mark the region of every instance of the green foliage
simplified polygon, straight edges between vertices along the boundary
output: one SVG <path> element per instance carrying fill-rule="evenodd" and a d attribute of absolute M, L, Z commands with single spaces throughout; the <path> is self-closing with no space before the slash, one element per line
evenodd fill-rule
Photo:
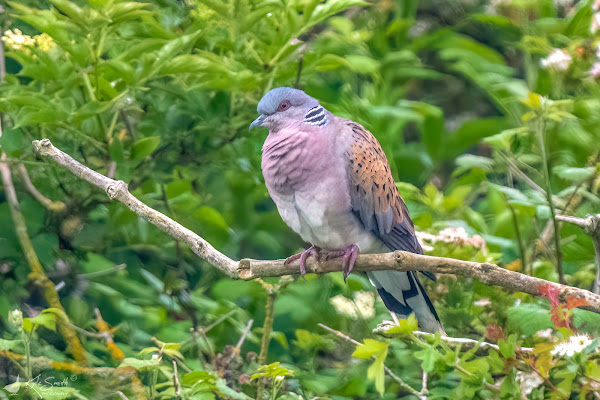
<path fill-rule="evenodd" d="M 367 371 L 367 377 L 375 382 L 375 386 L 380 395 L 383 396 L 385 389 L 385 379 L 384 363 L 388 353 L 388 344 L 371 339 L 365 339 L 363 344 L 359 345 L 352 354 L 353 357 L 365 359 L 375 358 L 372 364 Z"/>
<path fill-rule="evenodd" d="M 600 380 L 597 338 L 572 355 L 558 353 L 571 338 L 599 334 L 599 316 L 565 304 L 506 291 L 447 275 L 425 284 L 449 335 L 498 343 L 499 349 L 448 345 L 439 335 L 417 336 L 414 315 L 390 330 L 393 340 L 372 338 L 372 329 L 389 315 L 364 276 L 352 273 L 346 286 L 340 273 L 282 282 L 276 297 L 270 347 L 264 363 L 260 359 L 268 284 L 229 281 L 163 232 L 64 170 L 35 159 L 30 142 L 45 137 L 89 167 L 127 183 L 134 196 L 196 232 L 230 257 L 286 258 L 302 247 L 301 240 L 284 225 L 263 184 L 259 157 L 266 132 L 247 131 L 260 97 L 274 86 L 298 86 L 320 100 L 330 111 L 365 125 L 380 140 L 428 254 L 497 264 L 548 280 L 558 280 L 560 263 L 566 283 L 590 289 L 596 273 L 592 240 L 580 229 L 564 223 L 554 238 L 552 214 L 584 215 L 599 212 L 600 88 L 597 74 L 599 31 L 591 32 L 599 16 L 591 1 L 446 2 L 330 0 L 155 0 L 143 2 L 118 0 L 25 0 L 6 3 L 0 16 L 8 73 L 0 84 L 1 152 L 8 158 L 27 232 L 45 272 L 56 286 L 65 311 L 48 306 L 20 246 L 6 196 L 0 196 L 0 389 L 19 398 L 116 398 L 118 390 L 130 398 L 254 399 L 260 391 L 263 398 L 407 399 L 420 391 L 423 370 L 428 373 L 427 391 L 430 398 L 589 398 Z M 90 370 L 78 367 L 59 327 L 64 323 L 78 327 Z M 30 192 L 17 164 L 24 164 L 36 188 L 51 201 L 40 203 Z M 320 322 L 364 343 L 356 348 L 318 328 Z M 551 57 L 556 48 L 563 50 L 560 63 Z M 405 383 L 386 376 L 384 365 Z"/>

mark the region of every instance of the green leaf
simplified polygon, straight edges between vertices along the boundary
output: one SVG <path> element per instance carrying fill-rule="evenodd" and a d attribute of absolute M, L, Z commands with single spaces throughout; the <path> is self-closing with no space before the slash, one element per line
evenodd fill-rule
<path fill-rule="evenodd" d="M 310 15 L 308 21 L 300 33 L 302 33 L 331 16 L 343 11 L 351 7 L 367 5 L 369 4 L 361 0 L 329 0 L 324 3 L 315 2 L 318 4 Z"/>
<path fill-rule="evenodd" d="M 184 54 L 173 58 L 173 59 L 166 61 L 162 66 L 159 73 L 161 75 L 173 75 L 187 73 L 199 73 L 207 70 L 211 67 L 219 67 L 210 60 L 197 54 L 192 55 L 190 54 Z"/>
<path fill-rule="evenodd" d="M 78 125 L 84 120 L 91 117 L 96 115 L 101 114 L 108 110 L 112 107 L 113 103 L 112 101 L 108 102 L 90 101 L 80 108 L 73 113 L 73 123 Z"/>
<path fill-rule="evenodd" d="M 398 102 L 397 106 L 408 109 L 418 114 L 420 118 L 418 125 L 421 132 L 423 142 L 428 153 L 434 160 L 438 160 L 442 158 L 445 148 L 439 144 L 443 143 L 446 136 L 446 130 L 444 126 L 444 114 L 441 108 L 422 102 L 403 100 Z"/>
<path fill-rule="evenodd" d="M 333 54 L 327 54 L 320 58 L 315 67 L 319 71 L 327 71 L 337 69 L 346 69 L 364 74 L 375 74 L 378 70 L 380 65 L 378 61 L 370 57 L 358 55 L 349 55 L 345 57 L 341 57 Z"/>
<path fill-rule="evenodd" d="M 149 284 L 156 292 L 161 293 L 165 290 L 165 285 L 163 281 L 150 272 L 144 269 L 140 269 L 140 273 Z"/>
<path fill-rule="evenodd" d="M 471 376 L 464 374 L 466 375 L 462 378 L 467 381 L 472 385 L 481 386 L 485 382 L 488 375 L 489 365 L 486 358 L 480 358 L 467 362 L 461 363 L 462 367 L 467 371 L 471 373 Z"/>
<path fill-rule="evenodd" d="M 517 345 L 516 344 L 516 335 L 512 334 L 506 339 L 508 340 L 501 339 L 497 342 L 501 353 L 503 357 L 508 358 L 515 358 L 515 353 Z"/>
<path fill-rule="evenodd" d="M 215 385 L 217 378 L 213 375 L 205 371 L 193 371 L 183 376 L 181 383 L 185 386 L 193 386 L 199 382 L 203 382 L 207 383 L 211 385 Z"/>
<path fill-rule="evenodd" d="M 160 144 L 161 138 L 158 136 L 153 136 L 149 137 L 143 138 L 135 142 L 133 147 L 132 156 L 133 160 L 140 160 L 151 154 L 158 146 Z"/>
<path fill-rule="evenodd" d="M 345 57 L 345 59 L 347 65 L 350 69 L 359 73 L 368 74 L 375 74 L 378 70 L 380 65 L 378 61 L 370 57 L 358 55 L 349 55 Z"/>
<path fill-rule="evenodd" d="M 579 9 L 573 16 L 570 20 L 566 28 L 564 33 L 567 37 L 571 38 L 582 37 L 588 37 L 592 18 L 593 12 L 590 2 L 583 1 L 578 4 Z"/>
<path fill-rule="evenodd" d="M 24 346 L 22 340 L 12 340 L 4 339 L 0 338 L 0 351 L 14 351 L 19 353 L 23 353 L 24 351 Z"/>
<path fill-rule="evenodd" d="M 526 303 L 511 307 L 506 310 L 508 316 L 509 326 L 522 332 L 528 335 L 532 335 L 541 330 L 553 327 L 553 323 L 551 321 L 548 307 L 533 303 Z M 553 266 L 547 266 L 554 271 Z"/>
<path fill-rule="evenodd" d="M 492 172 L 494 164 L 494 160 L 490 158 L 476 155 L 472 154 L 464 154 L 456 158 L 455 162 L 458 170 L 463 171 L 469 170 L 475 168 L 480 168 L 488 172 Z"/>
<path fill-rule="evenodd" d="M 335 348 L 335 344 L 325 337 L 302 329 L 297 329 L 295 333 L 297 339 L 294 343 L 294 345 L 307 352 L 310 352 L 321 349 L 330 349 Z"/>
<path fill-rule="evenodd" d="M 483 141 L 489 144 L 493 147 L 498 150 L 509 150 L 513 141 L 515 137 L 523 136 L 529 133 L 529 129 L 526 127 L 519 127 L 521 128 L 508 129 L 500 132 L 500 133 L 484 138 Z"/>
<path fill-rule="evenodd" d="M 275 362 L 268 365 L 264 365 L 259 368 L 257 372 L 251 376 L 251 381 L 262 377 L 268 377 L 272 379 L 279 377 L 292 376 L 294 375 L 294 372 L 291 370 L 281 366 L 280 362 Z"/>
<path fill-rule="evenodd" d="M 358 345 L 352 355 L 354 358 L 368 359 L 371 357 L 375 357 L 387 354 L 388 344 L 383 342 L 378 341 L 373 339 L 365 339 L 363 344 Z"/>
<path fill-rule="evenodd" d="M 474 145 L 480 140 L 486 137 L 492 136 L 496 134 L 509 126 L 505 118 L 481 118 L 468 121 L 463 124 L 456 130 L 446 135 L 444 149 L 442 156 L 447 159 L 452 159 L 458 156 L 470 147 Z"/>
<path fill-rule="evenodd" d="M 87 22 L 85 16 L 84 11 L 78 6 L 74 3 L 68 0 L 50 0 L 53 5 L 73 20 L 77 22 L 83 23 L 85 24 Z"/>
<path fill-rule="evenodd" d="M 144 360 L 128 357 L 123 360 L 119 366 L 119 368 L 126 367 L 132 367 L 140 371 L 156 369 L 160 363 L 160 359 L 156 358 L 157 359 Z"/>
<path fill-rule="evenodd" d="M 161 65 L 168 60 L 172 59 L 176 54 L 185 51 L 194 44 L 199 37 L 203 31 L 198 31 L 191 34 L 181 36 L 175 39 L 169 41 L 157 52 L 155 66 Z"/>
<path fill-rule="evenodd" d="M 139 355 L 149 354 L 157 352 L 161 352 L 159 348 L 155 346 L 150 346 L 152 347 L 147 347 L 142 349 L 138 354 Z"/>
<path fill-rule="evenodd" d="M 23 318 L 23 328 L 28 332 L 37 329 L 38 326 L 42 326 L 53 331 L 56 331 L 56 324 L 57 314 L 56 309 L 45 309 L 40 314 L 35 317 L 31 318 Z M 64 312 L 61 313 L 64 315 Z"/>
<path fill-rule="evenodd" d="M 23 135 L 20 129 L 13 129 L 9 128 L 4 130 L 2 135 L 0 138 L 0 147 L 3 153 L 4 151 L 8 156 L 16 157 L 20 156 L 23 150 L 24 144 Z"/>
<path fill-rule="evenodd" d="M 117 137 L 115 136 L 110 139 L 109 144 L 109 153 L 112 161 L 114 161 L 118 163 L 122 162 L 124 159 L 124 153 L 122 144 L 121 140 Z"/>
<path fill-rule="evenodd" d="M 577 183 L 593 177 L 597 172 L 595 167 L 585 167 L 581 168 L 564 166 L 565 165 L 560 165 L 553 168 L 553 172 L 555 172 L 560 178 Z"/>
<path fill-rule="evenodd" d="M 121 21 L 135 19 L 148 15 L 152 15 L 152 12 L 148 10 L 142 10 L 150 5 L 146 3 L 132 2 L 121 2 L 123 3 L 112 4 L 108 7 L 106 7 L 106 13 L 110 18 L 112 23 L 120 22 Z"/>
<path fill-rule="evenodd" d="M 441 354 L 432 346 L 428 346 L 428 347 L 420 351 L 414 353 L 415 358 L 422 360 L 422 366 L 421 364 L 422 369 L 426 372 L 431 372 L 434 370 L 435 364 L 441 358 Z"/>
<path fill-rule="evenodd" d="M 375 387 L 381 396 L 385 391 L 385 377 L 384 362 L 387 356 L 389 344 L 370 339 L 365 339 L 363 344 L 359 345 L 351 355 L 356 358 L 367 359 L 374 357 L 375 359 L 372 365 L 368 367 L 367 376 L 370 380 L 375 381 Z"/>
<path fill-rule="evenodd" d="M 406 335 L 414 331 L 418 330 L 418 323 L 414 313 L 411 313 L 408 318 L 404 319 L 400 319 L 398 325 L 391 328 L 386 332 L 390 334 L 395 334 Z"/>
<path fill-rule="evenodd" d="M 216 380 L 216 389 L 228 398 L 234 400 L 253 400 L 253 398 L 247 395 L 242 392 L 238 392 L 229 387 L 225 379 L 220 378 Z"/>
<path fill-rule="evenodd" d="M 385 375 L 384 362 L 387 355 L 387 347 L 385 353 L 385 354 L 379 357 L 377 357 L 367 371 L 367 378 L 375 382 L 375 387 L 381 397 L 385 392 Z"/>

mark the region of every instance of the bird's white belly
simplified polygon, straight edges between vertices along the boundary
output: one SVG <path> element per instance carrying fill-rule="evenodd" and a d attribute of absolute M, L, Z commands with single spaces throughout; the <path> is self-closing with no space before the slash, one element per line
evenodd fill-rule
<path fill-rule="evenodd" d="M 381 243 L 371 232 L 367 232 L 359 221 L 353 214 L 350 208 L 349 199 L 338 198 L 326 191 L 312 190 L 308 192 L 297 192 L 287 195 L 272 194 L 281 216 L 288 226 L 301 236 L 303 240 L 326 250 L 344 249 L 352 244 L 357 244 L 361 252 L 366 253 L 380 251 Z"/>

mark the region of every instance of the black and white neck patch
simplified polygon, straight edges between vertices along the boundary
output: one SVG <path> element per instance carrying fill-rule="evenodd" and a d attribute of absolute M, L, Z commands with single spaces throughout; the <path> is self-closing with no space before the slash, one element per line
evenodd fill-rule
<path fill-rule="evenodd" d="M 312 108 L 307 112 L 304 118 L 303 122 L 310 125 L 317 126 L 322 126 L 326 125 L 328 121 L 325 109 L 320 105 Z"/>

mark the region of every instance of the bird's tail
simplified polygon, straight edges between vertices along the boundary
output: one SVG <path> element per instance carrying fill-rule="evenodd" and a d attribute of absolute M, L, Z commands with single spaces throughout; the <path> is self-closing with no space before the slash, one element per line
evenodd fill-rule
<path fill-rule="evenodd" d="M 399 318 L 407 318 L 410 314 L 414 312 L 421 330 L 429 332 L 435 332 L 439 331 L 445 334 L 444 330 L 436 311 L 432 303 L 420 282 L 415 271 L 402 272 L 398 271 L 373 271 L 367 274 L 372 283 L 377 289 L 381 298 L 386 306 L 392 314 Z"/>

